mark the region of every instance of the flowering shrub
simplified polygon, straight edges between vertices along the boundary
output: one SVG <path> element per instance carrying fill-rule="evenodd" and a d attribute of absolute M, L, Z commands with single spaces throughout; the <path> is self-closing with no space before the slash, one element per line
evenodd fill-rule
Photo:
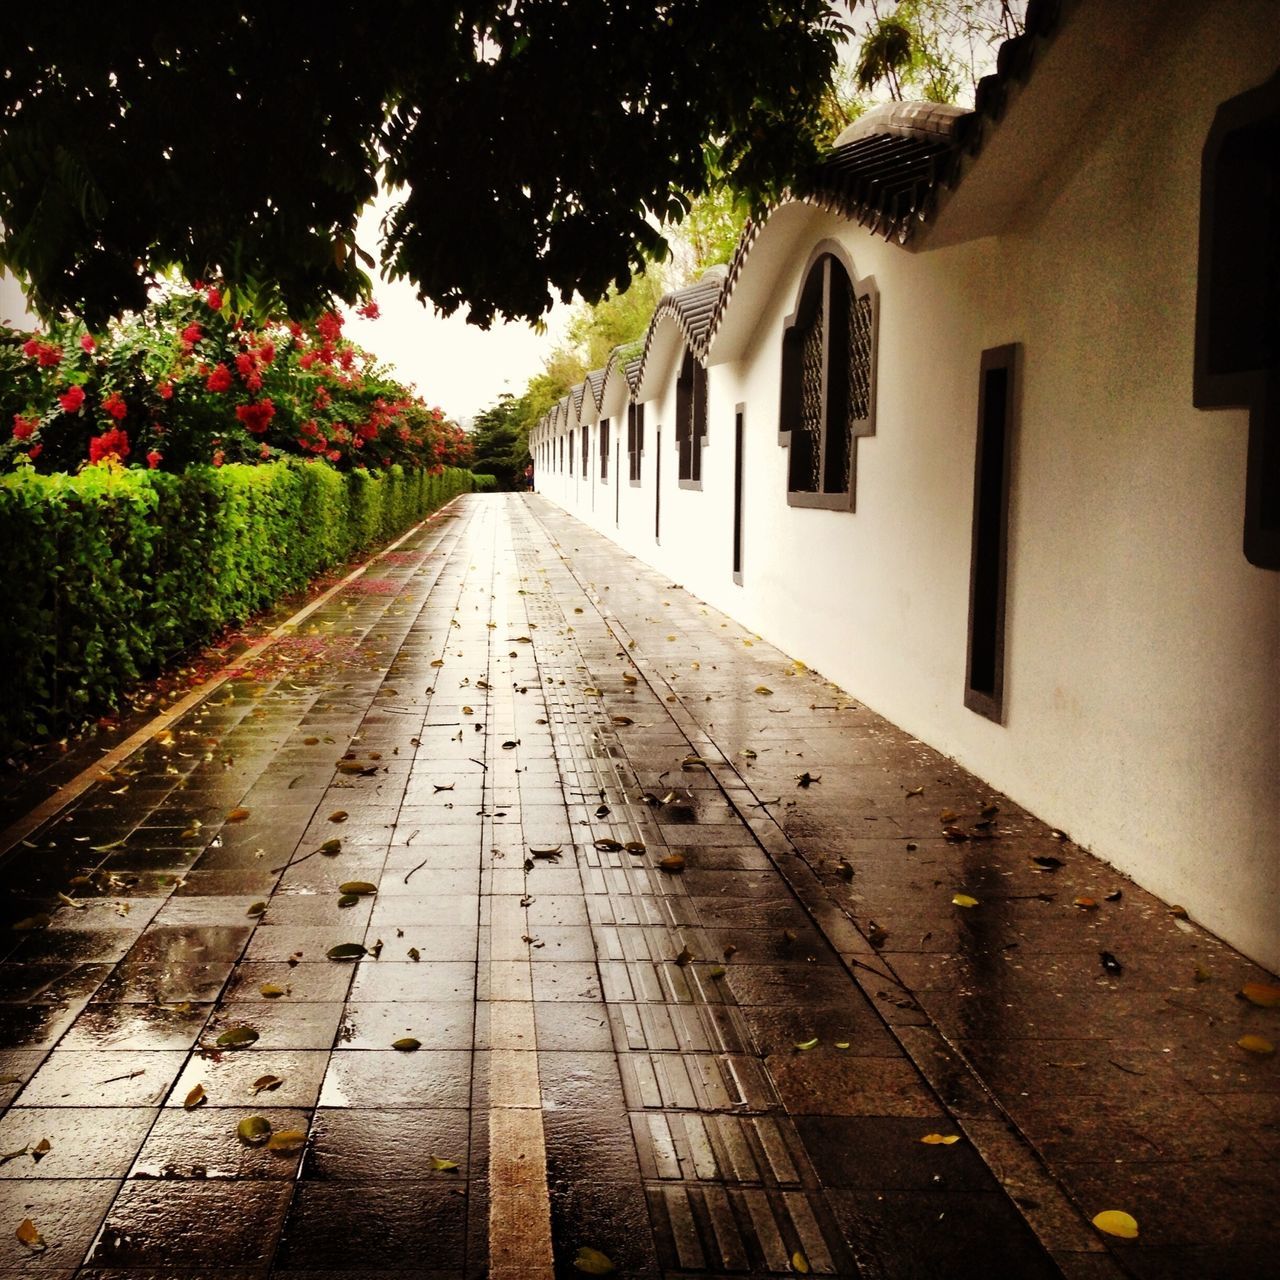
<path fill-rule="evenodd" d="M 465 465 L 471 450 L 459 428 L 397 381 L 368 354 L 342 337 L 343 319 L 330 311 L 311 324 L 272 321 L 257 328 L 232 315 L 218 286 L 173 287 L 144 311 L 99 334 L 88 334 L 78 322 L 69 322 L 39 336 L 0 329 L 0 472 L 33 465 L 40 473 L 71 472 L 105 461 L 176 472 L 194 464 L 262 463 L 290 456 L 323 458 L 340 470 L 380 470 L 399 464 L 409 469 Z M 377 304 L 368 303 L 360 313 L 376 319 Z"/>

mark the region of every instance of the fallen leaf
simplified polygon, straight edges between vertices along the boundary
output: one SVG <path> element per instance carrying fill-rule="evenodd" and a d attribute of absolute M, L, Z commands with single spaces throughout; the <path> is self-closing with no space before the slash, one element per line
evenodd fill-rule
<path fill-rule="evenodd" d="M 267 1150 L 280 1154 L 289 1154 L 297 1151 L 306 1145 L 307 1133 L 302 1130 L 284 1130 L 277 1133 L 271 1134 L 266 1144 Z"/>
<path fill-rule="evenodd" d="M 672 874 L 680 874 L 685 868 L 685 857 L 680 854 L 671 854 L 661 859 L 657 864 L 660 869 Z"/>
<path fill-rule="evenodd" d="M 634 724 L 634 720 L 630 717 L 623 715 L 615 715 L 610 718 L 613 724 L 621 727 L 625 727 Z"/>
<path fill-rule="evenodd" d="M 420 961 L 420 952 L 415 946 L 408 949 L 408 955 L 411 961 L 418 962 Z"/>
<path fill-rule="evenodd" d="M 272 1127 L 270 1123 L 264 1116 L 249 1116 L 240 1121 L 236 1130 L 238 1138 L 247 1145 L 258 1146 L 266 1142 L 271 1135 Z"/>
<path fill-rule="evenodd" d="M 798 1042 L 794 1044 L 794 1049 L 798 1051 L 807 1051 L 817 1047 L 820 1042 L 819 1038 L 815 1037 L 803 1042 Z"/>
<path fill-rule="evenodd" d="M 1097 1214 L 1092 1220 L 1093 1225 L 1101 1232 L 1124 1239 L 1136 1239 L 1140 1233 L 1137 1221 L 1128 1213 L 1118 1210 L 1107 1210 Z"/>
<path fill-rule="evenodd" d="M 1031 862 L 1039 869 L 1047 871 L 1053 871 L 1058 869 L 1065 865 L 1062 859 L 1049 855 L 1043 856 L 1035 856 L 1031 858 Z"/>
<path fill-rule="evenodd" d="M 318 745 L 320 741 L 319 737 L 310 736 L 303 739 L 303 744 L 310 746 Z"/>
<path fill-rule="evenodd" d="M 250 815 L 250 810 L 243 808 L 234 808 L 226 816 L 226 822 L 233 823 L 245 821 Z"/>
<path fill-rule="evenodd" d="M 189 1091 L 184 1100 L 183 1104 L 184 1110 L 193 1110 L 203 1104 L 207 1101 L 207 1096 L 203 1084 L 198 1084 Z"/>
<path fill-rule="evenodd" d="M 1105 895 L 1105 901 L 1110 902 L 1115 902 L 1121 900 L 1122 896 L 1122 890 L 1117 889 Z"/>
<path fill-rule="evenodd" d="M 725 977 L 727 973 L 727 969 L 722 965 L 718 965 L 712 967 L 709 971 L 709 976 L 713 979 L 717 979 Z"/>
<path fill-rule="evenodd" d="M 979 905 L 979 900 L 967 894 L 955 894 L 952 899 L 953 905 L 964 908 L 971 908 Z"/>
<path fill-rule="evenodd" d="M 329 856 L 335 856 L 341 852 L 341 840 L 337 838 L 331 838 L 323 843 L 320 847 L 319 851 L 322 855 Z"/>
<path fill-rule="evenodd" d="M 1197 964 L 1194 973 L 1194 980 L 1198 983 L 1206 982 L 1211 980 L 1212 975 L 1210 971 L 1202 965 Z"/>
<path fill-rule="evenodd" d="M 1237 1041 L 1238 1046 L 1248 1052 L 1260 1056 L 1269 1056 L 1275 1053 L 1276 1048 L 1273 1042 L 1261 1036 L 1254 1034 L 1247 1034 Z"/>
<path fill-rule="evenodd" d="M 459 1170 L 459 1162 L 443 1158 L 432 1155 L 429 1162 L 429 1166 L 433 1171 L 444 1172 L 452 1172 Z"/>
<path fill-rule="evenodd" d="M 1186 908 L 1180 905 L 1171 905 L 1168 910 L 1170 915 L 1176 919 L 1181 920 L 1185 920 L 1189 919 L 1189 914 Z"/>
<path fill-rule="evenodd" d="M 847 1050 L 851 1048 L 851 1043 L 847 1041 L 842 1042 L 835 1042 L 834 1047 L 838 1050 Z"/>
<path fill-rule="evenodd" d="M 1102 966 L 1107 973 L 1118 976 L 1123 972 L 1123 967 L 1113 953 L 1104 950 L 1099 953 Z"/>
<path fill-rule="evenodd" d="M 964 842 L 970 839 L 969 834 L 959 827 L 952 825 L 946 825 L 943 830 L 943 834 L 945 839 L 951 842 L 956 843 Z"/>
<path fill-rule="evenodd" d="M 773 692 L 771 689 L 764 685 L 760 685 L 755 688 L 754 692 L 759 695 L 764 696 L 771 696 Z"/>
<path fill-rule="evenodd" d="M 727 943 L 723 950 L 723 955 L 726 962 L 737 952 L 738 948 L 736 944 L 732 943 Z"/>
<path fill-rule="evenodd" d="M 45 1137 L 31 1149 L 32 1160 L 38 1163 L 52 1148 L 49 1140 Z"/>
<path fill-rule="evenodd" d="M 837 870 L 843 880 L 848 881 L 853 881 L 855 870 L 852 864 L 846 859 L 841 859 L 837 866 Z"/>
<path fill-rule="evenodd" d="M 339 885 L 339 893 L 346 895 L 369 895 L 377 892 L 377 886 L 369 882 L 361 881 L 350 881 Z"/>
<path fill-rule="evenodd" d="M 35 1252 L 42 1252 L 48 1247 L 31 1218 L 27 1218 L 20 1223 L 16 1230 L 16 1239 Z"/>
<path fill-rule="evenodd" d="M 1267 1008 L 1275 1008 L 1280 1007 L 1280 986 L 1271 985 L 1253 982 L 1247 982 L 1241 988 L 1239 994 L 1247 1001 L 1257 1006 Z"/>
<path fill-rule="evenodd" d="M 615 839 L 609 838 L 603 838 L 595 841 L 595 847 L 598 851 L 607 852 L 617 852 L 623 850 L 623 844 Z"/>
<path fill-rule="evenodd" d="M 931 1145 L 952 1145 L 960 1142 L 960 1136 L 953 1134 L 945 1135 L 937 1133 L 930 1133 L 923 1136 L 919 1141 L 924 1144 Z"/>
<path fill-rule="evenodd" d="M 357 960 L 367 954 L 367 950 L 362 944 L 356 943 L 336 944 L 325 953 L 330 960 Z"/>
<path fill-rule="evenodd" d="M 644 843 L 639 841 L 629 841 L 624 844 L 624 848 L 627 853 L 637 855 L 642 854 L 646 851 L 646 847 Z"/>
<path fill-rule="evenodd" d="M 806 1256 L 801 1250 L 795 1250 L 791 1257 L 791 1265 L 794 1272 L 804 1275 L 810 1274 L 810 1266 Z"/>
<path fill-rule="evenodd" d="M 421 1042 L 415 1038 L 411 1037 L 404 1037 L 393 1042 L 391 1047 L 402 1052 L 412 1052 L 420 1048 Z"/>
<path fill-rule="evenodd" d="M 267 999 L 274 999 L 282 997 L 286 994 L 286 989 L 274 984 L 268 983 L 260 986 L 260 994 Z"/>
<path fill-rule="evenodd" d="M 806 789 L 814 783 L 821 781 L 821 775 L 812 775 L 807 771 L 797 776 L 797 786 Z"/>
<path fill-rule="evenodd" d="M 349 815 L 347 811 L 339 809 L 330 814 L 328 820 L 333 823 L 341 823 L 346 821 Z"/>
<path fill-rule="evenodd" d="M 532 857 L 537 858 L 550 858 L 558 856 L 562 850 L 562 845 L 558 844 L 554 846 L 544 847 L 530 847 L 529 852 Z"/>
<path fill-rule="evenodd" d="M 1092 911 L 1098 909 L 1098 904 L 1095 899 L 1088 897 L 1077 897 L 1072 904 L 1084 911 Z"/>
<path fill-rule="evenodd" d="M 574 1258 L 573 1265 L 575 1270 L 583 1274 L 595 1276 L 602 1276 L 614 1274 L 617 1268 L 609 1257 L 596 1249 L 585 1246 L 580 1246 Z"/>
<path fill-rule="evenodd" d="M 677 966 L 684 967 L 691 963 L 695 957 L 686 944 L 675 958 L 675 962 Z"/>
<path fill-rule="evenodd" d="M 464 705 L 461 710 L 461 714 L 469 716 L 474 714 L 474 711 L 472 707 L 468 705 Z"/>
<path fill-rule="evenodd" d="M 246 911 L 246 915 L 252 917 L 259 917 L 266 913 L 268 904 L 264 901 L 259 901 L 252 904 Z"/>
<path fill-rule="evenodd" d="M 259 1039 L 259 1033 L 250 1027 L 237 1026 L 228 1029 L 219 1035 L 215 1043 L 218 1047 L 231 1048 L 241 1048 L 252 1044 Z"/>

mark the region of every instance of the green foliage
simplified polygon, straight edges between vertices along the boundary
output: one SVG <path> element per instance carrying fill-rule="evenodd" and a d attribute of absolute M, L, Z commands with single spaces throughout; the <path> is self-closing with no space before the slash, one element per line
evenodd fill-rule
<path fill-rule="evenodd" d="M 340 468 L 451 465 L 466 460 L 460 429 L 395 380 L 372 357 L 341 337 L 342 318 L 326 312 L 311 326 L 270 322 L 256 328 L 231 318 L 221 288 L 170 286 L 143 310 L 91 336 L 79 322 L 61 322 L 40 336 L 0 329 L 0 468 L 33 464 L 43 472 L 71 471 L 109 455 L 134 464 L 179 471 L 194 463 L 274 460 L 284 456 L 321 456 Z"/>
<path fill-rule="evenodd" d="M 604 367 L 615 348 L 644 338 L 653 311 L 666 290 L 663 272 L 657 264 L 649 263 L 644 271 L 635 275 L 625 290 L 610 289 L 604 298 L 594 304 L 580 303 L 568 325 L 567 336 L 571 350 L 579 356 L 587 371 Z M 695 218 L 692 210 L 681 229 L 682 235 Z"/>
<path fill-rule="evenodd" d="M 340 473 L 323 461 L 290 461 L 267 465 L 199 466 L 180 475 L 108 465 L 87 467 L 78 474 L 39 475 L 28 467 L 0 479 L 0 531 L 13 590 L 0 617 L 0 747 L 47 736 L 117 703 L 128 688 L 227 625 L 244 620 L 315 576 L 404 528 L 475 483 L 470 473 L 450 467 L 439 475 L 393 466 L 385 471 Z"/>
<path fill-rule="evenodd" d="M 319 20 L 285 4 L 149 5 L 124 17 L 111 7 L 78 7 L 72 22 L 61 6 L 0 6 L 5 75 L 0 80 L 0 261 L 33 283 L 35 303 L 47 318 L 70 308 L 96 328 L 123 309 L 141 310 L 157 274 L 172 265 L 186 278 L 224 278 L 237 315 L 314 314 L 338 297 L 350 303 L 366 294 L 374 259 L 355 243 L 356 218 L 381 181 L 403 197 L 387 218 L 381 265 L 449 313 L 466 305 L 474 322 L 539 317 L 555 295 L 596 300 L 663 251 L 663 229 L 681 221 L 692 199 L 727 185 L 758 206 L 775 197 L 817 157 L 820 100 L 832 73 L 845 28 L 830 0 L 603 0 L 477 0 L 380 5 L 334 0 Z"/>
<path fill-rule="evenodd" d="M 494 480 L 494 486 L 506 490 L 514 489 L 528 461 L 527 438 L 528 424 L 525 420 L 525 403 L 505 392 L 494 405 L 478 414 L 472 425 L 470 440 L 473 452 L 472 471 L 488 475 Z"/>
<path fill-rule="evenodd" d="M 476 492 L 491 492 L 497 490 L 498 486 L 498 480 L 496 476 L 489 474 L 482 474 L 478 473 L 473 475 L 473 479 Z"/>

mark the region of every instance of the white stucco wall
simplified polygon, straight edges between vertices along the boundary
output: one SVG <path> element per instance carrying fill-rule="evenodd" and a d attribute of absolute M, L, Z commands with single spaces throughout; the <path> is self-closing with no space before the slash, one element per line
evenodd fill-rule
<path fill-rule="evenodd" d="M 750 341 L 728 364 L 711 357 L 709 422 L 701 492 L 677 488 L 673 366 L 662 393 L 648 403 L 643 486 L 626 482 L 625 414 L 613 421 L 625 445 L 602 501 L 594 445 L 587 479 L 542 470 L 538 488 L 642 558 L 835 681 L 860 700 L 962 763 L 1264 964 L 1280 969 L 1280 575 L 1249 566 L 1241 550 L 1246 433 L 1245 411 L 1196 411 L 1191 400 L 1201 147 L 1218 104 L 1261 81 L 1280 61 L 1280 27 L 1269 4 L 1232 0 L 1205 13 L 1183 5 L 1105 102 L 1109 124 L 1090 123 L 1087 146 L 1035 193 L 1013 231 L 953 247 L 909 253 L 821 213 L 764 231 L 747 266 L 774 279 Z M 781 331 L 812 245 L 836 236 L 881 292 L 877 434 L 858 442 L 855 513 L 788 508 L 785 453 L 776 440 Z M 993 724 L 963 706 L 979 357 L 983 349 L 1014 341 L 1022 345 L 1021 413 L 1013 462 L 1004 724 Z M 746 404 L 743 585 L 731 582 L 733 413 Z M 653 540 L 653 475 L 657 429 L 662 426 L 662 535 Z M 618 528 L 612 486 L 622 482 Z"/>

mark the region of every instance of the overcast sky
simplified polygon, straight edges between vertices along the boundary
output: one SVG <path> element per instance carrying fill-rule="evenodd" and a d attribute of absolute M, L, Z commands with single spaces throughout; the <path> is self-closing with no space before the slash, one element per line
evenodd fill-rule
<path fill-rule="evenodd" d="M 429 404 L 440 406 L 450 418 L 462 422 L 493 403 L 504 390 L 519 396 L 531 376 L 541 372 L 543 360 L 563 334 L 570 307 L 557 304 L 548 318 L 548 331 L 540 336 L 529 325 L 496 323 L 486 332 L 466 323 L 461 310 L 447 319 L 418 302 L 413 286 L 403 281 L 391 283 L 375 278 L 374 296 L 382 315 L 373 322 L 349 312 L 345 332 L 354 341 L 394 367 L 402 381 L 413 383 Z M 369 209 L 359 224 L 358 243 L 377 258 L 378 226 L 391 202 L 383 197 Z"/>

